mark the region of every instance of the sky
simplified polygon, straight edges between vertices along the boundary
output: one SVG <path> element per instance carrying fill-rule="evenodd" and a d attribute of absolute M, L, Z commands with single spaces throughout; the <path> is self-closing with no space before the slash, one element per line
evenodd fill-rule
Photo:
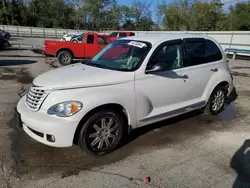
<path fill-rule="evenodd" d="M 226 5 L 224 6 L 225 8 L 231 6 L 229 5 L 234 5 L 238 2 L 243 2 L 248 0 L 222 0 L 220 1 Z M 131 5 L 133 2 L 133 0 L 118 0 L 118 3 L 124 5 Z M 144 0 L 145 2 L 150 3 L 151 3 L 154 8 L 157 4 L 162 2 L 162 0 Z M 165 1 L 167 4 L 170 3 L 174 2 L 176 0 L 165 0 Z"/>
<path fill-rule="evenodd" d="M 241 2 L 245 2 L 249 0 L 221 0 L 221 1 L 224 5 L 223 7 L 226 12 L 227 12 L 230 6 L 234 6 L 236 3 Z M 157 5 L 158 4 L 160 3 L 164 0 L 146 0 L 142 0 L 144 1 L 151 4 L 151 10 L 153 13 L 155 9 Z M 129 6 L 133 4 L 133 0 L 118 0 L 118 3 L 121 5 L 127 5 Z M 168 4 L 177 1 L 175 0 L 165 0 L 164 1 Z M 156 19 L 157 19 L 155 14 L 153 14 L 153 20 L 156 21 Z M 202 0 L 205 1 L 210 1 L 208 0 Z"/>

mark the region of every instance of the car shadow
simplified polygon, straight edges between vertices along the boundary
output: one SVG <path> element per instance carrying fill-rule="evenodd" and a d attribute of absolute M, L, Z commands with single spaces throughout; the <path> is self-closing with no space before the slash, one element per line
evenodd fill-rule
<path fill-rule="evenodd" d="M 41 49 L 31 49 L 32 52 L 43 55 L 43 50 Z"/>
<path fill-rule="evenodd" d="M 26 60 L 21 60 L 17 59 L 9 60 L 2 60 L 1 58 L 0 63 L 0 67 L 3 66 L 10 66 L 19 65 L 32 64 L 37 62 L 38 61 Z"/>
<path fill-rule="evenodd" d="M 17 37 L 12 37 L 7 40 L 12 41 L 18 41 L 23 40 L 23 38 Z"/>
<path fill-rule="evenodd" d="M 36 61 L 27 60 L 13 59 L 9 59 L 11 60 L 7 59 L 3 60 L 1 58 L 0 63 L 0 67 L 3 66 L 7 66 L 22 65 L 26 65 L 36 63 Z"/>
<path fill-rule="evenodd" d="M 250 186 L 250 138 L 243 143 L 243 144 L 240 149 L 236 152 L 232 158 L 230 165 L 236 172 L 237 173 L 237 177 L 233 185 L 233 188 L 249 188 Z"/>
<path fill-rule="evenodd" d="M 170 125 L 178 123 L 182 121 L 190 119 L 200 115 L 204 113 L 202 109 L 198 109 L 172 118 L 168 119 L 155 123 L 144 126 L 143 127 L 132 130 L 130 134 L 123 140 L 121 144 L 118 148 L 120 148 L 126 145 L 149 132 L 159 128 L 170 126 Z M 234 102 L 238 97 L 238 95 L 235 87 L 234 87 L 231 93 L 227 98 L 225 102 L 225 110 L 220 114 L 220 118 L 225 119 L 230 119 L 232 115 L 233 118 L 234 116 L 233 111 L 232 113 L 230 108 L 230 110 L 227 110 L 228 106 Z"/>
<path fill-rule="evenodd" d="M 204 113 L 200 110 L 196 110 L 185 114 L 168 119 L 155 123 L 144 126 L 143 127 L 132 130 L 130 134 L 123 140 L 120 147 L 122 147 L 126 145 L 140 137 L 148 133 L 149 132 L 160 128 L 169 126 L 185 120 L 190 119 L 192 118 L 200 115 Z"/>

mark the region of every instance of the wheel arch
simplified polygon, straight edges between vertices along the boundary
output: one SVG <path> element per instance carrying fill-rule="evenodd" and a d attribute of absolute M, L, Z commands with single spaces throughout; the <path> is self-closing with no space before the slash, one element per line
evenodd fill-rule
<path fill-rule="evenodd" d="M 225 87 L 225 90 L 226 88 L 228 92 L 227 84 L 229 87 L 229 81 L 225 80 L 224 80 L 220 81 L 220 82 L 213 85 L 210 90 L 207 96 L 206 95 L 207 103 L 212 93 L 215 89 L 216 88 L 219 86 Z"/>
<path fill-rule="evenodd" d="M 62 48 L 58 50 L 56 54 L 56 57 L 58 57 L 59 53 L 63 51 L 68 51 L 72 56 L 73 59 L 74 55 L 73 51 L 67 48 Z"/>
<path fill-rule="evenodd" d="M 99 106 L 95 107 L 86 113 L 82 118 L 78 124 L 74 134 L 73 141 L 74 144 L 78 144 L 78 140 L 79 134 L 85 122 L 93 115 L 98 112 L 102 110 L 106 110 L 110 109 L 120 111 L 123 116 L 126 122 L 127 127 L 125 127 L 125 135 L 126 133 L 126 129 L 128 133 L 130 128 L 129 123 L 130 122 L 129 120 L 130 118 L 128 112 L 121 104 L 115 103 L 106 103 L 108 104 L 103 104 Z"/>

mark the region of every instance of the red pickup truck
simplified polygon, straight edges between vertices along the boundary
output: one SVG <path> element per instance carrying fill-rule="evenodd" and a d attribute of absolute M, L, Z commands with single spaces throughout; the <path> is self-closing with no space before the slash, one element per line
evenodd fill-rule
<path fill-rule="evenodd" d="M 73 58 L 77 58 L 84 59 L 91 58 L 94 56 L 106 46 L 110 41 L 107 36 L 103 35 L 104 34 L 92 33 L 85 33 L 82 38 L 82 42 L 77 43 L 71 42 L 66 42 L 49 40 L 45 40 L 44 43 L 44 55 L 49 56 L 53 56 L 57 57 L 60 64 L 64 65 L 68 65 L 72 63 L 73 59 Z"/>

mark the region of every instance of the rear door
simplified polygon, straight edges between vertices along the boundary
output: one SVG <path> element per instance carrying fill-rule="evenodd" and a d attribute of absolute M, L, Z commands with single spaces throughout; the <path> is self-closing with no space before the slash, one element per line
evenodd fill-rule
<path fill-rule="evenodd" d="M 218 70 L 218 66 L 217 61 L 214 61 L 211 52 L 212 51 L 211 46 L 209 42 L 203 38 L 186 38 L 188 39 L 184 39 L 184 44 L 187 61 L 187 71 L 186 71 L 189 77 L 189 79 L 187 79 L 187 94 L 186 96 L 190 103 L 204 102 L 205 103 L 203 95 L 206 88 L 214 74 L 216 74 Z"/>

